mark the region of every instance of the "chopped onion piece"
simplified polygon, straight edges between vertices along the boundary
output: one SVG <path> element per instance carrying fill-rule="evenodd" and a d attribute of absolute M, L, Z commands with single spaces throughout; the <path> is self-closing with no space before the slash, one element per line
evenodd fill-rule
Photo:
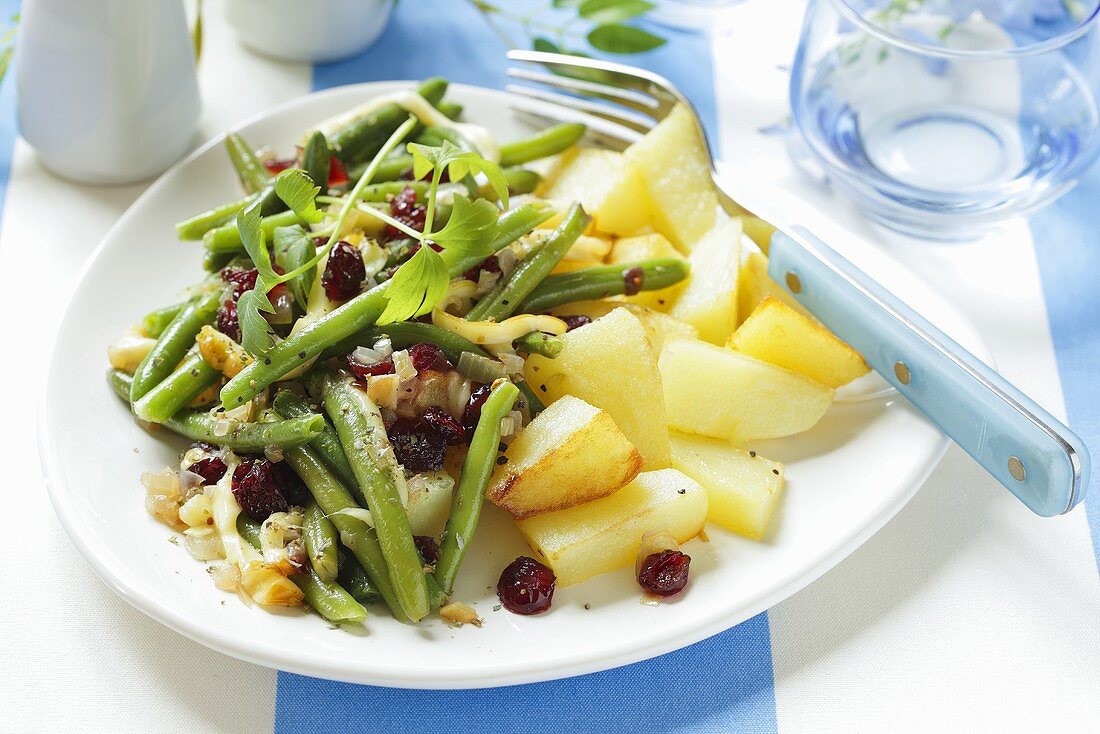
<path fill-rule="evenodd" d="M 371 527 L 374 527 L 373 517 L 369 511 L 363 508 L 358 508 L 351 507 L 342 509 L 330 514 L 329 517 L 337 515 L 345 515 L 361 521 Z"/>
<path fill-rule="evenodd" d="M 275 312 L 266 316 L 267 321 L 272 324 L 292 324 L 294 320 L 293 299 L 288 289 L 278 289 L 278 290 L 271 302 Z"/>
<path fill-rule="evenodd" d="M 507 371 L 503 363 L 471 352 L 462 352 L 458 361 L 457 372 L 474 382 L 488 384 L 507 375 Z"/>
<path fill-rule="evenodd" d="M 480 297 L 486 294 L 494 287 L 501 277 L 501 273 L 493 272 L 486 270 L 480 271 L 476 289 L 474 295 Z"/>
<path fill-rule="evenodd" d="M 417 371 L 407 350 L 395 351 L 392 356 L 396 374 L 402 383 L 416 378 Z"/>

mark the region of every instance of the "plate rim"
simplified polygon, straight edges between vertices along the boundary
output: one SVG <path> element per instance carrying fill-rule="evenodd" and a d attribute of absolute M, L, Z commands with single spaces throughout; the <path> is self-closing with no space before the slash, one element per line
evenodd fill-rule
<path fill-rule="evenodd" d="M 392 668 L 373 660 L 370 666 L 337 665 L 331 657 L 291 658 L 278 655 L 276 645 L 238 642 L 241 638 L 219 628 L 206 626 L 141 589 L 141 584 L 122 566 L 108 565 L 95 550 L 99 540 L 82 526 L 80 513 L 71 505 L 62 478 L 60 460 L 50 434 L 48 420 L 62 325 L 68 321 L 81 284 L 103 251 L 142 203 L 168 184 L 169 179 L 226 138 L 222 132 L 201 145 L 158 177 L 127 209 L 109 229 L 80 268 L 49 349 L 50 361 L 36 422 L 40 464 L 52 506 L 70 540 L 98 577 L 124 601 L 163 625 L 204 646 L 239 659 L 273 669 L 343 682 L 412 689 L 477 689 L 541 682 L 597 672 L 635 663 L 690 646 L 748 620 L 808 586 L 854 552 L 906 506 L 940 462 L 951 441 L 944 435 L 927 462 L 911 471 L 906 490 L 811 566 L 784 582 L 763 588 L 754 602 L 740 609 L 737 614 L 715 615 L 662 640 L 640 644 L 622 643 L 596 657 L 575 655 L 548 667 L 511 664 L 475 667 L 463 672 L 462 678 L 425 675 L 421 669 Z M 241 130 L 309 100 L 344 94 L 374 95 L 416 82 L 396 80 L 350 84 L 296 96 L 251 116 L 230 129 Z M 950 311 L 973 340 L 969 348 L 988 361 L 990 351 L 968 317 L 949 304 L 938 292 L 922 282 Z M 505 102 L 506 92 L 474 85 L 452 84 L 453 89 L 494 96 Z M 892 266 L 904 271 L 904 267 L 886 256 Z"/>

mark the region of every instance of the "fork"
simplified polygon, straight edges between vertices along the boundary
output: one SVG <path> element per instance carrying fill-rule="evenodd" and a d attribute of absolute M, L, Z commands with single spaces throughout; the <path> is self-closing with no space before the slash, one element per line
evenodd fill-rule
<path fill-rule="evenodd" d="M 1082 439 L 1026 395 L 806 229 L 798 226 L 774 234 L 769 249 L 769 275 L 830 329 L 863 355 L 869 365 L 1032 511 L 1043 517 L 1066 513 L 1082 500 L 1088 486 L 1090 455 Z M 506 86 L 514 110 L 548 121 L 585 123 L 596 142 L 615 150 L 623 150 L 662 120 L 679 104 L 691 111 L 709 163 L 720 206 L 732 217 L 747 213 L 722 189 L 705 130 L 693 105 L 670 81 L 647 70 L 601 60 L 544 52 L 511 50 L 507 58 L 543 68 L 513 67 L 506 72 L 519 83 Z"/>

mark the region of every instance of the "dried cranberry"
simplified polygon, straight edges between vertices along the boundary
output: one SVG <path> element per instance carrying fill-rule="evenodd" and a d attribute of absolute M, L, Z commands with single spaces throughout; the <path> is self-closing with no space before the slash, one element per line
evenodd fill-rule
<path fill-rule="evenodd" d="M 361 253 L 358 248 L 345 241 L 338 241 L 329 253 L 326 269 L 322 276 L 322 284 L 328 297 L 335 301 L 346 301 L 359 293 L 362 283 L 366 276 L 366 272 Z"/>
<path fill-rule="evenodd" d="M 297 167 L 298 163 L 297 157 L 293 158 L 281 159 L 271 159 L 264 162 L 265 167 L 271 174 L 277 174 L 285 170 L 292 168 Z"/>
<path fill-rule="evenodd" d="M 581 314 L 582 315 L 568 315 L 559 317 L 566 324 L 569 331 L 576 329 L 591 323 L 593 321 L 589 316 Z"/>
<path fill-rule="evenodd" d="M 448 359 L 440 347 L 430 343 L 417 343 L 407 349 L 414 367 L 419 372 L 430 370 L 444 372 L 454 369 L 453 365 Z"/>
<path fill-rule="evenodd" d="M 404 418 L 398 420 L 386 431 L 398 462 L 407 470 L 415 473 L 440 470 L 443 465 L 447 444 L 445 437 L 424 420 Z"/>
<path fill-rule="evenodd" d="M 265 458 L 252 459 L 244 458 L 234 471 L 232 483 L 232 492 L 245 513 L 255 520 L 261 522 L 274 512 L 286 511 L 289 505 L 279 486 L 271 462 Z"/>
<path fill-rule="evenodd" d="M 223 281 L 232 286 L 232 298 L 235 302 L 244 292 L 251 290 L 255 287 L 258 277 L 258 270 L 254 268 L 250 269 L 231 267 L 226 267 L 219 273 Z"/>
<path fill-rule="evenodd" d="M 492 390 L 491 385 L 482 385 L 473 390 L 465 408 L 462 418 L 462 424 L 469 436 L 474 431 L 480 418 L 482 409 Z"/>
<path fill-rule="evenodd" d="M 223 302 L 216 315 L 215 325 L 217 330 L 228 336 L 235 341 L 239 342 L 241 338 L 241 334 L 238 315 L 235 300 L 228 299 Z"/>
<path fill-rule="evenodd" d="M 440 549 L 438 544 L 435 539 L 429 536 L 414 536 L 414 541 L 418 551 L 424 563 L 433 566 L 438 562 L 440 555 Z"/>
<path fill-rule="evenodd" d="M 227 470 L 227 466 L 221 458 L 215 457 L 209 457 L 198 460 L 190 465 L 187 470 L 202 477 L 204 485 L 211 485 L 215 484 L 223 478 Z"/>
<path fill-rule="evenodd" d="M 347 361 L 349 369 L 358 380 L 366 382 L 369 376 L 376 376 L 395 373 L 395 367 L 391 356 L 379 361 L 371 364 L 367 364 L 360 361 L 349 355 Z"/>
<path fill-rule="evenodd" d="M 640 267 L 631 267 L 623 271 L 622 275 L 624 282 L 624 294 L 628 296 L 636 295 L 642 290 L 644 282 L 644 270 Z"/>
<path fill-rule="evenodd" d="M 484 272 L 500 274 L 502 271 L 500 266 L 498 257 L 494 255 L 488 258 L 480 264 L 469 270 L 464 273 L 464 278 L 474 282 L 479 282 L 481 273 Z"/>
<path fill-rule="evenodd" d="M 516 614 L 531 615 L 546 611 L 551 605 L 556 583 L 556 576 L 550 568 L 529 557 L 520 556 L 507 566 L 501 574 L 497 587 L 498 596 L 505 608 Z"/>
<path fill-rule="evenodd" d="M 335 156 L 331 156 L 330 161 L 329 174 L 327 184 L 329 188 L 346 185 L 350 180 L 343 162 Z"/>
<path fill-rule="evenodd" d="M 309 503 L 311 496 L 304 483 L 294 471 L 284 462 L 272 463 L 272 473 L 281 493 L 291 505 L 303 506 Z"/>
<path fill-rule="evenodd" d="M 426 409 L 422 417 L 424 421 L 443 437 L 449 445 L 456 445 L 464 441 L 466 433 L 461 423 L 441 408 L 433 406 Z"/>
<path fill-rule="evenodd" d="M 417 205 L 417 196 L 415 190 L 410 186 L 406 186 L 390 203 L 390 212 L 392 217 L 403 224 L 418 231 L 423 231 L 426 215 L 426 207 Z M 402 232 L 388 224 L 383 234 L 383 238 L 388 240 L 405 236 Z"/>
<path fill-rule="evenodd" d="M 650 555 L 645 558 L 638 572 L 637 580 L 640 585 L 650 593 L 661 596 L 669 596 L 682 591 L 687 584 L 691 557 L 677 550 L 664 550 Z"/>

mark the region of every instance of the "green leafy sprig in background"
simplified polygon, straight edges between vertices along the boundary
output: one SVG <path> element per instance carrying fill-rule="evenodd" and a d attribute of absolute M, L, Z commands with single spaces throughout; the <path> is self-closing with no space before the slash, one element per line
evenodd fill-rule
<path fill-rule="evenodd" d="M 652 50 L 664 45 L 665 39 L 637 25 L 656 5 L 646 0 L 557 0 L 534 2 L 467 0 L 480 14 L 505 44 L 512 48 L 528 45 L 537 50 L 587 56 L 590 49 L 616 54 L 633 54 Z M 500 20 L 518 25 L 526 37 L 526 43 L 520 43 L 506 32 Z"/>

